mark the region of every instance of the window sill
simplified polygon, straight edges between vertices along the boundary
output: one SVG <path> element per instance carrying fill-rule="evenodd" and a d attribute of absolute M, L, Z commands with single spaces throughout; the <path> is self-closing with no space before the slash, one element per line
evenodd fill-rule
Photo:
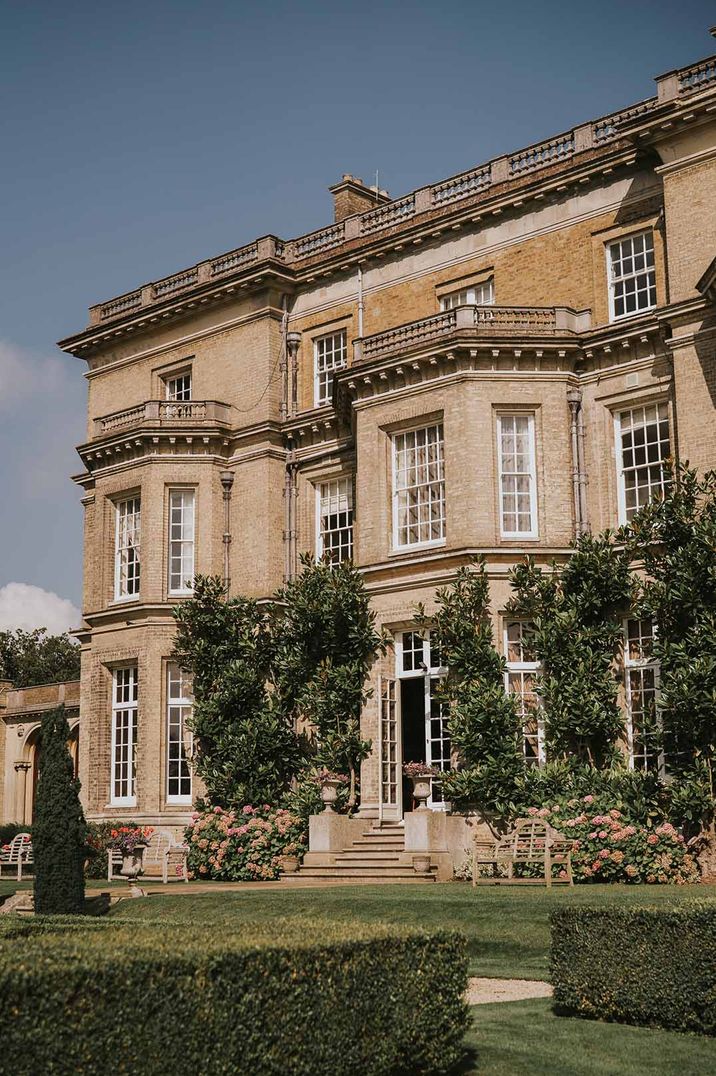
<path fill-rule="evenodd" d="M 428 542 L 418 543 L 398 547 L 394 547 L 389 551 L 388 555 L 394 557 L 414 553 L 412 552 L 441 548 L 446 546 L 446 539 L 444 538 Z"/>
<path fill-rule="evenodd" d="M 504 541 L 514 542 L 515 543 L 525 541 L 534 542 L 538 542 L 540 539 L 538 534 L 532 532 L 526 533 L 517 533 L 509 532 L 509 533 L 500 533 L 500 539 Z"/>
<path fill-rule="evenodd" d="M 611 314 L 609 323 L 614 324 L 621 323 L 647 315 L 657 309 L 658 303 L 638 311 L 628 313 L 620 315 Z"/>
<path fill-rule="evenodd" d="M 137 804 L 136 797 L 131 799 L 115 800 L 111 801 L 106 805 L 106 809 L 114 809 L 131 807 L 132 808 L 136 808 Z"/>

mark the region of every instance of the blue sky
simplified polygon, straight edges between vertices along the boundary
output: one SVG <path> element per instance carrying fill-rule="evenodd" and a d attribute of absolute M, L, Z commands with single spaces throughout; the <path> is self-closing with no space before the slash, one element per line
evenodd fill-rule
<path fill-rule="evenodd" d="M 288 237 L 322 226 L 332 218 L 327 187 L 346 171 L 387 188 L 395 196 L 654 93 L 653 76 L 716 51 L 707 29 L 716 21 L 713 0 L 507 3 L 467 2 L 301 2 L 261 4 L 226 0 L 101 3 L 0 0 L 0 141 L 5 162 L 0 175 L 0 481 L 4 509 L 0 533 L 0 628 L 16 615 L 18 590 L 3 606 L 2 589 L 8 583 L 31 584 L 80 604 L 82 542 L 80 492 L 68 479 L 81 468 L 73 446 L 84 439 L 85 364 L 56 350 L 55 341 L 85 325 L 88 305 L 269 232 Z"/>

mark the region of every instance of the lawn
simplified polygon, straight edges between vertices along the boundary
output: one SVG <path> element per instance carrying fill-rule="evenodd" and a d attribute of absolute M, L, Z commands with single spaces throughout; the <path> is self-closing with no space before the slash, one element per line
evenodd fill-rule
<path fill-rule="evenodd" d="M 121 902 L 111 914 L 122 919 L 171 918 L 185 923 L 213 921 L 220 927 L 245 922 L 264 922 L 278 916 L 318 919 L 377 921 L 430 928 L 453 928 L 467 934 L 471 975 L 539 979 L 548 978 L 549 929 L 548 918 L 550 909 L 566 902 L 606 906 L 716 899 L 716 887 L 697 887 L 589 885 L 549 890 L 539 887 L 477 887 L 459 884 L 417 886 L 367 886 L 293 889 L 271 886 L 264 890 L 191 893 L 191 885 L 180 895 L 162 893 L 148 898 Z"/>
<path fill-rule="evenodd" d="M 468 1076 L 548 1076 L 643 1076 L 647 1072 L 660 1076 L 694 1076 L 714 1071 L 716 1067 L 716 1045 L 712 1039 L 696 1035 L 554 1016 L 548 998 L 529 1001 L 476 1006 L 471 1010 L 475 1021 L 466 1041 L 474 1056 L 462 1070 Z"/>

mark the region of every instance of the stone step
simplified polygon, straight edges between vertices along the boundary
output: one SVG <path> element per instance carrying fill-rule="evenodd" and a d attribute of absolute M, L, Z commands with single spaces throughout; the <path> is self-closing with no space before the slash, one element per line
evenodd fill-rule
<path fill-rule="evenodd" d="M 383 850 L 402 851 L 404 848 L 404 841 L 384 840 L 377 839 L 373 841 L 363 840 L 356 840 L 347 847 L 351 850 Z"/>
<path fill-rule="evenodd" d="M 357 865 L 353 866 L 341 864 L 329 866 L 302 867 L 300 871 L 301 877 L 362 877 L 367 875 L 385 877 L 398 878 L 413 877 L 416 875 L 411 864 L 402 866 L 398 864 L 381 865 L 377 864 L 363 867 Z"/>
<path fill-rule="evenodd" d="M 365 874 L 355 877 L 316 877 L 308 876 L 302 869 L 300 873 L 282 875 L 279 884 L 286 886 L 301 887 L 329 887 L 364 885 L 399 884 L 419 884 L 434 883 L 436 878 L 432 875 L 422 875 L 402 876 L 398 878 L 383 875 Z"/>
<path fill-rule="evenodd" d="M 348 850 L 336 855 L 336 862 L 366 863 L 379 862 L 399 862 L 402 852 L 390 850 L 376 850 L 356 851 Z"/>

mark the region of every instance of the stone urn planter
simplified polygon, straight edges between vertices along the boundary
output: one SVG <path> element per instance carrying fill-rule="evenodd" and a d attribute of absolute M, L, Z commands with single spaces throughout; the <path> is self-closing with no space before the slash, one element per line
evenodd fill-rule
<path fill-rule="evenodd" d="M 413 868 L 416 874 L 421 875 L 428 875 L 430 872 L 431 864 L 430 855 L 415 855 L 413 858 Z"/>
<path fill-rule="evenodd" d="M 300 864 L 298 856 L 290 855 L 285 855 L 280 857 L 279 866 L 282 873 L 287 874 L 292 874 L 297 872 Z"/>
<path fill-rule="evenodd" d="M 340 779 L 324 778 L 321 781 L 321 788 L 320 793 L 321 799 L 324 805 L 324 813 L 334 813 L 334 805 L 337 799 L 338 790 L 341 783 Z"/>
<path fill-rule="evenodd" d="M 431 790 L 431 781 L 433 777 L 438 776 L 438 771 L 434 768 L 420 762 L 409 762 L 404 765 L 403 772 L 411 781 L 413 786 L 413 796 L 417 804 L 416 810 L 428 810 L 427 803 Z"/>
<path fill-rule="evenodd" d="M 122 866 L 119 874 L 127 879 L 131 897 L 136 897 L 145 895 L 143 890 L 137 884 L 137 879 L 144 872 L 143 863 L 144 852 L 147 846 L 146 843 L 138 843 L 131 849 L 122 849 Z"/>

